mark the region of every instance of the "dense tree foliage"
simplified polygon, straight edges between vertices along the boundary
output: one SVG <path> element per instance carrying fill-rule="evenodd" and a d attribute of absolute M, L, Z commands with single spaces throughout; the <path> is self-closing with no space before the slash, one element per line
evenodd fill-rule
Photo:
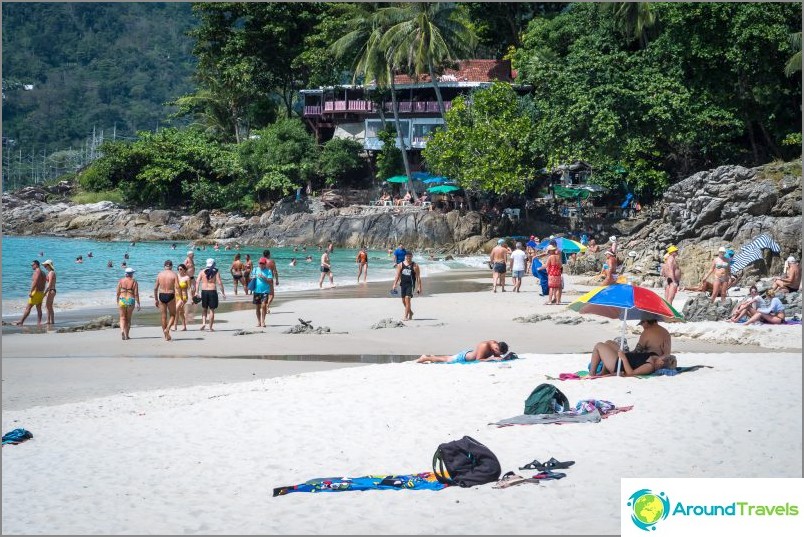
<path fill-rule="evenodd" d="M 466 190 L 472 192 L 486 191 L 496 194 L 523 193 L 543 162 L 532 153 L 533 122 L 536 118 L 528 99 L 518 97 L 509 84 L 497 83 L 488 88 L 474 92 L 469 99 L 461 97 L 453 100 L 453 106 L 447 114 L 448 129 L 439 129 L 431 137 L 423 153 L 429 167 L 434 173 L 447 176 L 455 180 Z"/>
<path fill-rule="evenodd" d="M 624 21 L 635 21 L 634 15 L 611 18 L 612 8 L 593 4 L 577 4 L 552 19 L 534 19 L 515 58 L 522 82 L 534 85 L 534 104 L 540 117 L 533 153 L 546 155 L 549 166 L 580 158 L 594 165 L 596 181 L 614 186 L 623 180 L 617 169 L 626 168 L 629 187 L 645 193 L 657 192 L 669 182 L 700 169 L 727 163 L 758 164 L 772 158 L 790 158 L 800 151 L 780 144 L 784 138 L 801 130 L 801 82 L 785 76 L 784 65 L 795 52 L 790 45 L 790 34 L 800 26 L 801 4 L 681 3 L 654 3 L 650 39 L 639 40 L 637 31 L 624 31 Z"/>
<path fill-rule="evenodd" d="M 41 148 L 45 145 L 52 151 L 80 146 L 95 126 L 105 129 L 108 138 L 116 124 L 117 135 L 133 136 L 137 130 L 152 130 L 169 115 L 163 104 L 189 91 L 193 86 L 191 78 L 196 63 L 192 53 L 192 40 L 185 34 L 194 24 L 189 3 L 38 3 L 8 2 L 2 4 L 3 86 L 3 135 L 16 140 L 18 148 L 26 152 L 34 146 Z M 34 86 L 32 90 L 25 91 L 22 84 Z"/>

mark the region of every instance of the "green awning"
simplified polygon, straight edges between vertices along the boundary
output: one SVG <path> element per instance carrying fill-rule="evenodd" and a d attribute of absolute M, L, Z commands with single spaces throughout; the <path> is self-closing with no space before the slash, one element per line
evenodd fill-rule
<path fill-rule="evenodd" d="M 555 197 L 559 198 L 568 199 L 586 199 L 590 196 L 591 192 L 585 189 L 577 189 L 569 188 L 558 185 L 554 186 Z"/>

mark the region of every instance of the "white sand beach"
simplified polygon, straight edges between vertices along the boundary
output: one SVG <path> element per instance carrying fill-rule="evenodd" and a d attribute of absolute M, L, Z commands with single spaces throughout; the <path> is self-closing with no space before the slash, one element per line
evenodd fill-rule
<path fill-rule="evenodd" d="M 3 448 L 3 533 L 10 534 L 611 534 L 619 532 L 619 481 L 620 477 L 801 477 L 802 441 L 801 326 L 759 327 L 697 323 L 669 326 L 679 366 L 710 366 L 670 377 L 553 381 L 546 377 L 585 369 L 593 342 L 619 334 L 620 322 L 589 317 L 579 324 L 519 323 L 511 319 L 536 313 L 575 317 L 563 307 L 545 306 L 528 279 L 521 294 L 478 292 L 427 295 L 414 298 L 415 319 L 402 328 L 370 329 L 379 319 L 402 317 L 399 298 L 343 298 L 286 300 L 274 307 L 264 333 L 253 327 L 253 311 L 222 313 L 218 333 L 199 333 L 197 324 L 164 343 L 156 326 L 136 326 L 128 343 L 113 329 L 80 333 L 14 334 L 3 337 L 3 432 L 22 426 L 35 434 L 31 441 Z M 441 491 L 374 491 L 272 496 L 272 488 L 324 477 L 428 472 L 437 445 L 466 435 L 485 443 L 499 457 L 503 469 L 527 476 L 535 472 L 517 468 L 535 459 L 575 460 L 564 479 L 497 490 L 491 484 L 465 489 L 451 487 Z M 601 399 L 633 409 L 594 423 L 493 427 L 488 423 L 523 413 L 524 399 L 541 382 L 555 383 L 573 403 L 583 399 Z M 322 362 L 323 355 L 412 357 L 424 353 L 454 353 L 488 337 L 506 341 L 523 359 L 501 364 L 456 365 L 401 363 L 374 364 Z M 283 334 L 299 317 L 342 334 L 312 335 Z M 585 288 L 573 285 L 563 301 L 573 301 Z M 302 362 L 253 357 L 309 357 Z M 259 333 L 232 336 L 240 328 Z"/>

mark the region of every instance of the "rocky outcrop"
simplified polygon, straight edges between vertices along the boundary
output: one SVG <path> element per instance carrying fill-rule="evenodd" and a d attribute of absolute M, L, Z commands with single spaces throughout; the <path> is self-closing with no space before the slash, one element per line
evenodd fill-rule
<path fill-rule="evenodd" d="M 647 214 L 634 221 L 625 221 L 618 231 L 625 235 L 620 252 L 635 252 L 631 258 L 620 255 L 628 272 L 642 285 L 659 284 L 658 271 L 665 248 L 671 244 L 677 245 L 680 251 L 678 261 L 681 268 L 683 286 L 696 286 L 709 267 L 720 246 L 729 245 L 736 251 L 762 233 L 769 233 L 782 248 L 781 256 L 770 256 L 749 266 L 744 272 L 743 283 L 753 282 L 759 277 L 782 272 L 784 261 L 788 255 L 801 256 L 801 229 L 802 169 L 800 160 L 787 163 L 774 163 L 750 169 L 739 166 L 722 166 L 713 170 L 700 172 L 670 187 L 665 193 L 662 200 Z"/>
<path fill-rule="evenodd" d="M 384 209 L 355 206 L 313 211 L 324 207 L 313 200 L 295 201 L 290 197 L 277 203 L 272 210 L 255 217 L 204 210 L 190 216 L 169 210 L 130 210 L 108 201 L 82 205 L 65 202 L 50 204 L 46 200 L 49 193 L 40 188 L 30 187 L 16 193 L 3 195 L 3 227 L 6 232 L 21 235 L 55 234 L 68 237 L 80 237 L 108 240 L 143 241 L 148 240 L 191 240 L 199 242 L 234 242 L 264 246 L 300 244 L 325 244 L 330 241 L 341 247 L 356 248 L 363 245 L 373 248 L 383 248 L 402 241 L 409 248 L 435 248 L 463 253 L 478 252 L 489 240 L 489 234 L 504 231 L 482 218 L 477 212 L 460 215 L 457 211 L 446 214 L 416 209 Z"/>

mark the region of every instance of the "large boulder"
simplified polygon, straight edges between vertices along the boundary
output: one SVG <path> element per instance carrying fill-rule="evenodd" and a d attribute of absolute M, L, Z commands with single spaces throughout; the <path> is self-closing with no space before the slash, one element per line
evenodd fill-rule
<path fill-rule="evenodd" d="M 181 227 L 179 232 L 184 238 L 194 239 L 208 235 L 212 229 L 210 218 L 210 212 L 207 210 L 201 210 L 195 215 L 188 219 Z"/>

